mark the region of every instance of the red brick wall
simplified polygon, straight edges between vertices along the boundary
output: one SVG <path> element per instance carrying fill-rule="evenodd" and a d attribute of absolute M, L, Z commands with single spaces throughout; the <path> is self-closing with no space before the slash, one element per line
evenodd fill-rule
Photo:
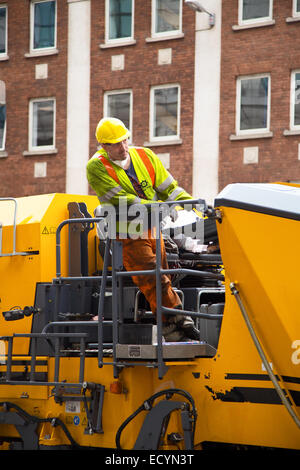
<path fill-rule="evenodd" d="M 195 13 L 183 5 L 183 26 L 184 38 L 147 43 L 145 39 L 151 36 L 151 0 L 135 1 L 135 45 L 100 49 L 99 44 L 104 42 L 105 2 L 92 2 L 92 39 L 91 62 L 91 104 L 90 125 L 91 129 L 90 148 L 91 155 L 95 152 L 97 143 L 94 136 L 97 123 L 101 119 L 103 111 L 103 98 L 104 92 L 117 89 L 132 89 L 133 97 L 133 134 L 132 139 L 135 145 L 143 145 L 144 141 L 149 141 L 149 114 L 150 86 L 172 83 L 181 83 L 181 115 L 180 136 L 183 144 L 158 147 L 151 147 L 155 153 L 170 153 L 170 171 L 187 190 L 191 190 L 192 180 L 193 124 L 194 62 L 194 47 Z M 172 48 L 172 65 L 157 65 L 158 49 Z M 111 55 L 125 54 L 125 69 L 121 71 L 111 71 Z"/>
<path fill-rule="evenodd" d="M 220 189 L 232 182 L 262 182 L 300 180 L 300 162 L 298 158 L 298 144 L 300 136 L 284 136 L 283 131 L 289 128 L 290 85 L 291 71 L 300 67 L 300 56 L 299 52 L 300 44 L 299 23 L 287 23 L 286 18 L 292 16 L 292 0 L 287 0 L 283 2 L 273 2 L 273 17 L 276 23 L 271 26 L 235 31 L 232 30 L 232 25 L 238 24 L 238 0 L 230 0 L 222 3 L 222 41 L 221 76 L 220 136 L 219 185 Z M 271 110 L 270 129 L 273 133 L 273 138 L 231 141 L 228 136 L 235 133 L 236 78 L 241 75 L 248 75 L 268 72 L 271 77 Z M 250 146 L 259 146 L 259 164 L 243 164 L 243 148 Z"/>
<path fill-rule="evenodd" d="M 222 40 L 221 79 L 221 98 L 219 183 L 220 189 L 232 182 L 262 182 L 300 180 L 300 163 L 298 159 L 298 144 L 300 136 L 283 136 L 283 131 L 289 128 L 290 84 L 291 70 L 300 67 L 300 59 L 299 50 L 300 44 L 299 23 L 286 23 L 286 18 L 292 16 L 292 0 L 281 2 L 274 2 L 273 11 L 274 25 L 270 26 L 236 31 L 232 31 L 232 26 L 238 23 L 238 1 L 232 0 L 227 2 L 222 2 L 223 14 Z M 229 136 L 235 133 L 236 78 L 241 75 L 247 75 L 269 72 L 271 76 L 271 112 L 270 129 L 273 133 L 273 137 L 261 139 L 230 141 Z M 243 148 L 250 146 L 259 146 L 259 164 L 243 164 Z"/>
<path fill-rule="evenodd" d="M 0 158 L 0 196 L 21 197 L 19 196 L 65 191 L 66 177 L 67 72 L 67 57 L 68 5 L 66 1 L 58 0 L 57 29 L 57 42 L 58 54 L 39 57 L 24 58 L 24 54 L 29 52 L 30 18 L 30 1 L 8 0 L 8 50 L 9 60 L 0 62 L 0 79 L 6 82 L 7 112 L 6 158 Z M 103 93 L 108 90 L 131 88 L 133 92 L 133 139 L 135 144 L 140 145 L 149 140 L 149 102 L 151 85 L 157 85 L 178 82 L 181 86 L 181 115 L 180 136 L 183 144 L 158 147 L 152 147 L 156 153 L 170 153 L 172 175 L 189 191 L 192 183 L 193 120 L 194 66 L 194 43 L 195 13 L 183 5 L 183 26 L 184 38 L 150 43 L 145 43 L 145 38 L 151 36 L 151 1 L 135 1 L 135 32 L 136 46 L 100 49 L 99 44 L 104 42 L 105 4 L 104 0 L 91 0 L 91 96 L 90 119 L 90 156 L 96 150 L 95 129 L 103 110 Z M 39 155 L 23 156 L 23 152 L 28 150 L 28 110 L 30 98 L 56 97 L 56 147 L 59 153 L 52 155 Z M 157 66 L 158 48 L 172 48 L 172 65 Z M 111 55 L 125 54 L 125 71 L 111 72 Z M 47 161 L 47 178 L 34 178 L 34 163 Z M 35 80 L 35 65 L 48 63 L 48 79 Z"/>
<path fill-rule="evenodd" d="M 221 103 L 219 185 L 220 189 L 230 182 L 251 182 L 300 180 L 300 162 L 298 158 L 298 148 L 299 136 L 283 136 L 283 131 L 289 127 L 290 77 L 291 70 L 300 68 L 299 48 L 300 44 L 299 23 L 286 23 L 286 18 L 292 14 L 292 0 L 284 2 L 274 2 L 273 13 L 276 25 L 237 31 L 231 29 L 238 19 L 238 0 L 222 1 Z M 8 50 L 9 60 L 0 62 L 0 79 L 6 82 L 7 112 L 6 158 L 0 158 L 1 196 L 14 196 L 65 191 L 67 50 L 68 5 L 66 1 L 58 1 L 58 55 L 29 58 L 23 55 L 29 50 L 29 3 L 18 0 L 8 0 Z M 194 12 L 183 6 L 183 23 L 184 39 L 146 43 L 145 38 L 151 35 L 151 1 L 135 2 L 135 32 L 136 46 L 100 49 L 99 44 L 104 42 L 105 2 L 92 0 L 91 69 L 90 154 L 94 153 L 96 146 L 94 131 L 103 109 L 103 92 L 110 90 L 128 88 L 133 89 L 133 142 L 140 145 L 149 140 L 149 94 L 151 85 L 179 82 L 181 86 L 181 132 L 182 144 L 151 148 L 158 153 L 171 153 L 171 172 L 188 191 L 192 182 L 194 63 Z M 272 138 L 232 141 L 228 138 L 235 130 L 236 79 L 240 75 L 253 74 L 267 72 L 271 74 L 271 124 Z M 23 156 L 23 151 L 28 150 L 28 105 L 30 98 L 56 96 L 56 155 Z M 243 165 L 243 149 L 248 146 L 259 146 L 259 164 Z M 158 49 L 172 47 L 172 65 L 157 66 Z M 111 55 L 125 54 L 125 71 L 111 72 Z M 34 178 L 33 174 L 35 161 L 47 161 L 47 178 Z M 35 64 L 48 63 L 48 79 L 35 81 Z"/>
<path fill-rule="evenodd" d="M 63 1 L 57 2 L 58 7 L 57 44 L 59 54 L 27 58 L 23 55 L 29 52 L 30 15 L 30 1 L 8 0 L 8 50 L 9 60 L 0 62 L 0 77 L 6 84 L 7 122 L 6 147 L 8 157 L 0 159 L 0 197 L 18 197 L 27 195 L 48 193 L 65 191 L 66 120 L 67 40 L 67 2 Z M 28 111 L 30 98 L 56 97 L 56 147 L 59 153 L 52 155 L 23 156 L 23 152 L 28 150 Z M 47 161 L 47 178 L 34 178 L 34 164 L 36 162 Z M 35 65 L 48 63 L 48 78 L 35 80 Z"/>

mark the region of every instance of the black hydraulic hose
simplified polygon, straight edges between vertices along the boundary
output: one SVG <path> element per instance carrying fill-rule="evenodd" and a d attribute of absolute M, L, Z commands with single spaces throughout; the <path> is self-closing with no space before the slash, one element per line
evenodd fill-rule
<path fill-rule="evenodd" d="M 37 423 L 41 423 L 48 422 L 52 423 L 52 421 L 56 427 L 57 424 L 61 426 L 63 430 L 70 442 L 72 447 L 76 448 L 80 447 L 73 438 L 68 429 L 63 421 L 60 420 L 60 418 L 53 417 L 45 418 L 39 418 L 28 413 L 23 409 L 17 405 L 13 403 L 9 402 L 0 402 L 0 406 L 3 406 L 9 408 L 13 408 L 17 410 L 23 416 L 25 420 Z"/>
<path fill-rule="evenodd" d="M 194 445 L 194 438 L 196 423 L 197 416 L 197 412 L 195 407 L 195 403 L 191 395 L 187 391 L 180 389 L 167 389 L 156 393 L 143 402 L 143 404 L 135 411 L 122 423 L 117 432 L 115 440 L 116 442 L 116 446 L 118 450 L 122 450 L 121 443 L 120 445 L 121 434 L 127 425 L 142 411 L 146 410 L 150 410 L 154 401 L 159 397 L 163 395 L 167 395 L 167 399 L 169 399 L 168 395 L 172 396 L 174 394 L 178 394 L 183 396 L 188 399 L 192 406 L 192 413 L 194 417 L 193 423 L 192 436 L 193 447 Z"/>
<path fill-rule="evenodd" d="M 125 420 L 119 428 L 116 434 L 116 439 L 115 437 L 116 442 L 116 446 L 118 450 L 122 450 L 120 443 L 121 434 L 126 426 L 142 411 L 145 410 L 144 404 L 143 404 L 132 414 Z"/>

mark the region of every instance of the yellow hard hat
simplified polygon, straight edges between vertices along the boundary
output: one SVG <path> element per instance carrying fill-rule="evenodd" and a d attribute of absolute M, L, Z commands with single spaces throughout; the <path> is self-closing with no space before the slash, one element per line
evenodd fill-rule
<path fill-rule="evenodd" d="M 97 126 L 95 135 L 99 143 L 109 143 L 114 144 L 126 139 L 130 136 L 130 131 L 126 127 L 122 121 L 116 118 L 107 117 L 100 120 Z"/>

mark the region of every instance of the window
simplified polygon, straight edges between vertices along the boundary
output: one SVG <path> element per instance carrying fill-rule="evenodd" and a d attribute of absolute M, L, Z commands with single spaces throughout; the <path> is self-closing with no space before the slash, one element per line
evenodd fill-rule
<path fill-rule="evenodd" d="M 238 78 L 237 85 L 237 115 L 236 130 L 237 134 L 241 134 L 265 132 L 269 132 L 270 108 L 270 77 L 267 75 L 260 75 L 262 76 L 257 76 Z"/>
<path fill-rule="evenodd" d="M 54 149 L 55 143 L 55 100 L 51 98 L 43 99 L 35 99 L 30 102 L 30 115 L 29 150 L 47 150 Z"/>
<path fill-rule="evenodd" d="M 43 50 L 52 49 L 56 47 L 56 1 L 33 1 L 31 4 L 31 51 L 38 51 Z"/>
<path fill-rule="evenodd" d="M 293 129 L 300 129 L 300 71 L 295 71 L 292 73 L 291 80 L 291 109 L 290 128 Z"/>
<path fill-rule="evenodd" d="M 182 0 L 152 0 L 152 36 L 161 36 L 168 35 L 181 32 L 182 26 Z"/>
<path fill-rule="evenodd" d="M 104 98 L 104 115 L 108 117 L 114 117 L 119 119 L 123 121 L 126 127 L 132 132 L 132 94 L 131 90 L 119 90 L 105 93 Z"/>
<path fill-rule="evenodd" d="M 7 105 L 0 103 L 0 150 L 4 150 L 5 148 L 6 127 L 6 106 Z"/>
<path fill-rule="evenodd" d="M 293 0 L 293 16 L 300 16 L 300 0 Z"/>
<path fill-rule="evenodd" d="M 153 87 L 151 90 L 150 113 L 150 138 L 152 141 L 159 140 L 170 140 L 179 138 L 179 120 L 180 98 L 180 89 L 179 85 L 165 85 L 158 87 Z"/>
<path fill-rule="evenodd" d="M 0 6 L 0 57 L 5 55 L 6 57 L 7 53 L 7 6 L 1 5 Z"/>
<path fill-rule="evenodd" d="M 239 24 L 255 23 L 257 22 L 264 21 L 272 19 L 273 0 L 239 0 Z"/>
<path fill-rule="evenodd" d="M 134 0 L 106 0 L 106 42 L 122 42 L 134 39 L 133 38 L 133 16 Z"/>
<path fill-rule="evenodd" d="M 6 127 L 6 91 L 5 82 L 1 81 L 0 81 L 0 149 L 2 152 L 5 148 Z"/>

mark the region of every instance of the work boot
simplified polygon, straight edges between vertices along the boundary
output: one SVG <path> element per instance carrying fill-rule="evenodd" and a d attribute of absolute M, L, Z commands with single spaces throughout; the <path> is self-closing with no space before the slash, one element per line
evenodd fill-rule
<path fill-rule="evenodd" d="M 188 325 L 183 325 L 182 324 L 181 329 L 186 337 L 193 340 L 200 341 L 200 331 L 196 328 L 194 324 L 186 324 Z"/>
<path fill-rule="evenodd" d="M 175 318 L 176 324 L 178 329 L 182 330 L 187 338 L 198 341 L 200 341 L 200 331 L 195 327 L 194 322 L 192 318 L 188 316 L 179 316 L 178 314 Z"/>
<path fill-rule="evenodd" d="M 170 342 L 177 341 L 185 341 L 189 339 L 200 341 L 200 334 L 199 330 L 195 327 L 193 319 L 189 316 L 175 315 L 170 315 L 167 323 L 163 325 L 163 335 L 166 341 Z"/>
<path fill-rule="evenodd" d="M 174 323 L 167 323 L 162 325 L 162 335 L 166 342 L 179 342 L 183 340 L 184 336 L 185 336 L 183 331 L 178 329 L 176 324 Z"/>

